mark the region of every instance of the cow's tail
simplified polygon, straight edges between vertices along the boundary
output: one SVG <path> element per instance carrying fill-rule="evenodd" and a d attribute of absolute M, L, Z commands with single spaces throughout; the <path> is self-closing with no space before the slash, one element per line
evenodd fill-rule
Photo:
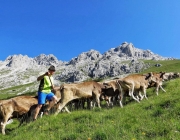
<path fill-rule="evenodd" d="M 116 84 L 117 82 L 119 93 L 120 91 L 119 95 L 120 96 L 120 94 L 124 93 L 123 92 L 122 88 L 120 82 L 121 84 L 121 80 L 116 80 Z M 119 97 L 119 98 L 120 98 L 120 97 Z"/>
<path fill-rule="evenodd" d="M 124 97 L 123 93 L 124 95 L 123 90 L 121 84 L 122 81 L 120 80 L 116 80 L 117 86 L 118 84 L 119 94 L 119 103 L 122 108 L 123 108 L 123 103 L 122 105 L 123 95 Z"/>
<path fill-rule="evenodd" d="M 118 86 L 119 91 L 122 91 L 121 82 L 123 81 L 119 80 L 116 80 L 116 82 Z"/>

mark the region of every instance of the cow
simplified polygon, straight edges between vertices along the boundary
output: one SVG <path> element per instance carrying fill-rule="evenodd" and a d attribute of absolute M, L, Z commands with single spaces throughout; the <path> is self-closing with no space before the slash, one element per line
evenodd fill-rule
<path fill-rule="evenodd" d="M 156 88 L 155 91 L 156 91 L 156 95 L 158 95 L 159 88 L 163 89 L 161 90 L 165 92 L 167 91 L 162 87 L 162 86 L 164 79 L 166 79 L 165 75 L 166 73 L 165 72 L 155 73 L 154 71 L 153 76 L 153 77 L 151 81 L 148 86 L 148 88 L 155 87 Z"/>
<path fill-rule="evenodd" d="M 117 80 L 117 81 L 119 85 L 119 90 L 121 91 L 119 97 L 120 95 L 120 102 L 119 102 L 121 107 L 123 107 L 122 101 L 123 101 L 124 94 L 127 92 L 128 92 L 130 97 L 131 97 L 138 102 L 139 102 L 139 99 L 133 95 L 135 94 L 133 93 L 138 92 L 138 94 L 141 90 L 143 93 L 145 98 L 147 99 L 146 92 L 146 90 L 148 86 L 152 79 L 153 75 L 152 71 L 151 73 L 145 74 L 135 74 L 129 75 L 124 78 Z"/>
<path fill-rule="evenodd" d="M 175 78 L 179 78 L 180 77 L 180 73 L 179 72 L 175 72 L 173 76 Z"/>
<path fill-rule="evenodd" d="M 116 103 L 116 101 L 120 100 L 120 96 L 119 96 L 121 91 L 119 87 L 120 87 L 120 84 L 116 81 L 121 79 L 123 78 L 115 78 L 117 79 L 112 79 L 114 80 L 104 82 L 103 84 L 105 87 L 105 89 L 103 89 L 103 94 L 102 92 L 101 98 L 102 98 L 106 101 L 108 108 L 111 104 L 111 108 L 113 105 L 113 103 Z M 135 95 L 138 100 L 142 100 L 144 96 L 141 95 L 140 90 L 136 90 L 135 88 L 133 95 Z M 123 98 L 125 101 L 125 97 L 129 97 L 128 90 L 124 90 L 124 94 Z"/>
<path fill-rule="evenodd" d="M 105 100 L 108 107 L 112 106 L 110 107 L 112 107 L 115 102 L 118 98 L 119 94 L 120 90 L 119 92 L 119 87 L 116 80 L 112 80 L 110 81 L 106 81 L 101 84 L 103 84 L 105 88 L 102 89 L 102 93 L 100 98 L 103 100 Z"/>
<path fill-rule="evenodd" d="M 58 108 L 56 112 L 54 113 L 57 115 L 67 103 L 75 99 L 86 98 L 93 98 L 94 102 L 96 101 L 98 105 L 99 109 L 100 107 L 101 109 L 100 102 L 99 98 L 102 92 L 102 87 L 104 87 L 100 84 L 94 81 L 88 81 L 84 82 L 75 84 L 65 84 L 61 86 L 61 99 L 59 103 L 58 101 Z M 94 105 L 95 107 L 95 104 Z"/>
<path fill-rule="evenodd" d="M 25 114 L 29 112 L 30 108 L 35 105 L 37 105 L 38 102 L 37 97 L 33 96 L 29 96 L 21 95 L 23 96 L 19 96 L 4 100 L 1 100 L 0 103 L 0 116 L 1 130 L 2 134 L 5 134 L 5 128 L 7 123 L 9 119 L 14 118 L 18 118 L 20 122 L 20 118 L 22 118 Z"/>
<path fill-rule="evenodd" d="M 163 78 L 165 81 L 169 81 L 176 78 L 180 77 L 180 74 L 177 72 L 166 72 L 163 77 Z"/>
<path fill-rule="evenodd" d="M 50 110 L 50 113 L 54 113 L 57 109 L 58 108 L 57 103 L 55 104 L 50 104 L 49 100 L 48 102 L 47 100 L 46 104 L 44 104 L 41 110 L 41 112 L 42 112 L 40 117 L 42 118 L 42 114 L 43 115 L 45 110 Z M 59 86 L 55 86 L 57 87 L 54 87 L 52 91 L 57 98 L 57 102 L 59 102 L 61 98 L 61 90 L 59 90 L 63 87 Z M 65 112 L 70 113 L 71 113 L 67 107 L 66 105 L 64 108 L 64 110 Z"/>

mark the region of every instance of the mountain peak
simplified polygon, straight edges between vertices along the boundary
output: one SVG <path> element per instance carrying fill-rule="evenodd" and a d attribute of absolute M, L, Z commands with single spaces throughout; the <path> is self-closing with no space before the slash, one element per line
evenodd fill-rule
<path fill-rule="evenodd" d="M 149 60 L 153 59 L 160 60 L 168 59 L 159 55 L 155 54 L 149 50 L 144 50 L 136 48 L 135 48 L 133 44 L 131 43 L 123 42 L 125 43 L 123 43 L 119 46 L 115 48 L 112 48 L 108 51 L 104 53 L 108 56 L 110 55 L 111 57 L 113 56 L 117 56 L 123 59 L 124 59 L 124 58 L 129 60 L 130 59 L 134 59 L 132 58 L 139 59 L 144 59 Z"/>

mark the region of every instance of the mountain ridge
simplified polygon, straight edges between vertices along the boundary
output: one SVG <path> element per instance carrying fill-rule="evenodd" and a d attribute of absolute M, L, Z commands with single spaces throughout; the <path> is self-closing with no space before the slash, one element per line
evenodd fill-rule
<path fill-rule="evenodd" d="M 50 65 L 54 65 L 57 70 L 55 76 L 54 75 L 55 83 L 58 85 L 64 82 L 79 82 L 84 81 L 88 79 L 94 79 L 101 78 L 103 79 L 109 77 L 114 77 L 119 76 L 124 74 L 135 73 L 141 72 L 144 69 L 146 69 L 151 66 L 147 64 L 140 60 L 172 60 L 175 58 L 169 57 L 163 57 L 157 54 L 156 54 L 149 50 L 144 50 L 133 47 L 135 46 L 131 43 L 124 42 L 116 48 L 112 48 L 102 54 L 98 51 L 92 49 L 86 52 L 83 52 L 76 57 L 72 58 L 69 62 L 58 60 L 57 57 L 52 54 L 47 55 L 41 54 L 33 58 L 21 54 L 17 55 L 11 55 L 6 58 L 5 61 L 0 61 L 0 85 L 1 83 L 0 89 L 8 88 L 9 87 L 23 84 L 32 83 L 38 84 L 36 82 L 36 78 L 39 74 L 47 71 L 47 69 Z"/>

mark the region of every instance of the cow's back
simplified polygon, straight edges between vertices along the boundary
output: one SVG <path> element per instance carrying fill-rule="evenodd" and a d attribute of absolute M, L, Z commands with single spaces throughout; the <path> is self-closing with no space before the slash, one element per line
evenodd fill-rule
<path fill-rule="evenodd" d="M 19 96 L 12 99 L 13 100 L 15 105 L 14 104 L 14 108 L 15 112 L 17 109 L 19 113 L 17 113 L 21 115 L 28 112 L 31 107 L 32 106 L 38 104 L 38 101 L 36 97 L 34 96 Z"/>

